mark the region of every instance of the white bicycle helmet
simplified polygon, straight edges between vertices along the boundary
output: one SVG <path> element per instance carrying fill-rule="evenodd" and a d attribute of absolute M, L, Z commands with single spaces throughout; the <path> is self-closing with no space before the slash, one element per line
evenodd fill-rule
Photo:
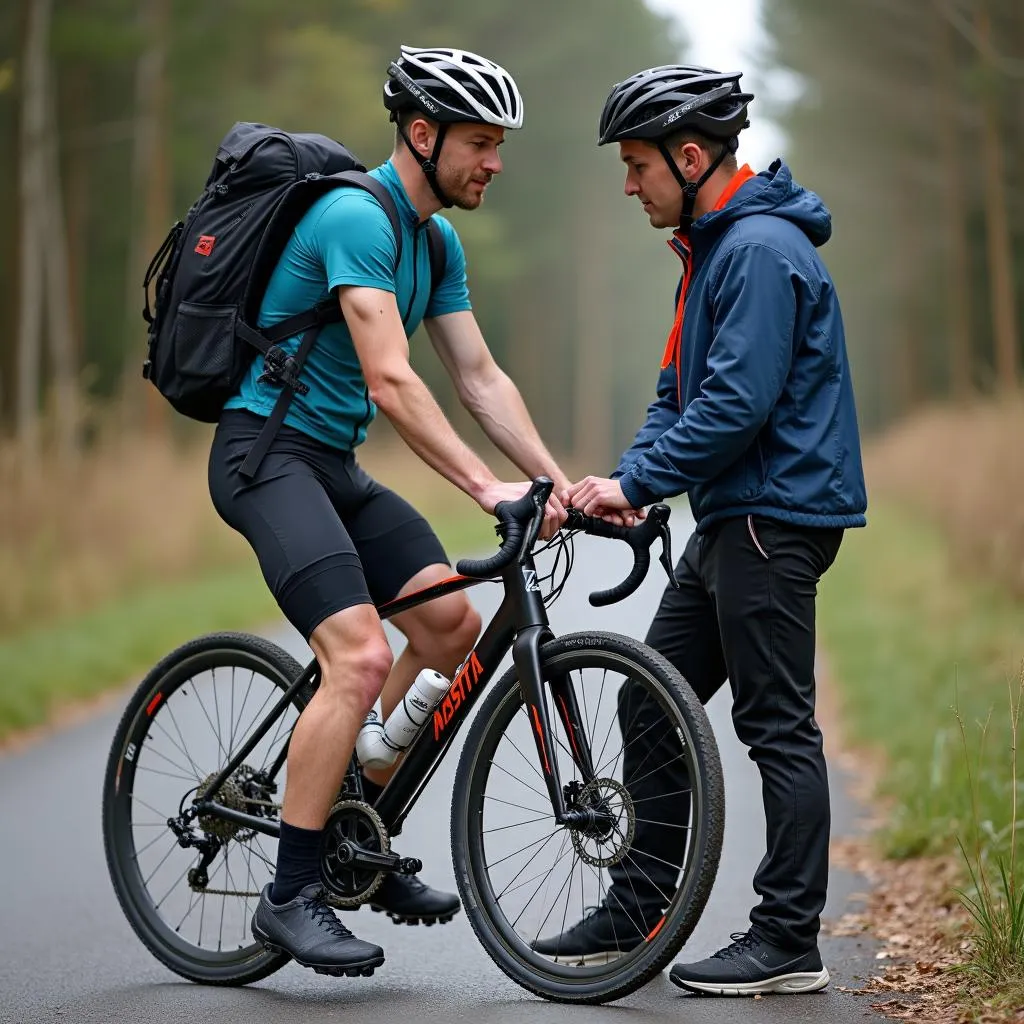
<path fill-rule="evenodd" d="M 470 52 L 452 48 L 418 48 L 402 45 L 400 58 L 390 64 L 384 90 L 384 104 L 394 117 L 399 111 L 414 108 L 439 123 L 482 122 L 510 129 L 520 129 L 523 123 L 523 102 L 515 81 L 509 73 L 493 61 Z"/>
<path fill-rule="evenodd" d="M 384 103 L 409 151 L 418 162 L 432 190 L 444 207 L 452 207 L 452 202 L 437 183 L 437 163 L 448 126 L 454 123 L 483 123 L 509 129 L 522 128 L 524 114 L 522 98 L 512 76 L 493 61 L 470 52 L 452 48 L 416 48 L 402 45 L 400 58 L 390 64 L 383 92 Z M 440 125 L 431 156 L 426 158 L 416 151 L 402 126 L 399 114 L 414 109 Z"/>

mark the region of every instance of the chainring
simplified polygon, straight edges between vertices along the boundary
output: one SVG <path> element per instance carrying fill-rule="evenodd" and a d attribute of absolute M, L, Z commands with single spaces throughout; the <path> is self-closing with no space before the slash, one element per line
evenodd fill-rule
<path fill-rule="evenodd" d="M 617 797 L 621 800 L 621 807 L 616 813 L 616 821 L 604 836 L 592 836 L 579 829 L 570 829 L 571 838 L 575 851 L 582 861 L 595 867 L 607 867 L 619 863 L 630 850 L 635 833 L 635 809 L 628 791 L 622 784 L 611 778 L 594 779 L 579 792 L 579 804 L 594 807 L 603 802 L 609 802 Z M 607 851 L 603 849 L 606 843 L 611 844 L 611 849 Z M 624 818 L 625 830 L 621 827 Z M 592 848 L 587 848 L 588 842 Z"/>
<path fill-rule="evenodd" d="M 378 889 L 385 877 L 385 871 L 354 867 L 340 862 L 337 849 L 343 841 L 351 841 L 375 852 L 390 853 L 390 839 L 383 821 L 371 806 L 361 801 L 346 799 L 334 803 L 325 826 L 321 842 L 319 860 L 321 877 L 327 889 L 327 902 L 332 906 L 345 909 L 357 907 L 366 902 Z"/>

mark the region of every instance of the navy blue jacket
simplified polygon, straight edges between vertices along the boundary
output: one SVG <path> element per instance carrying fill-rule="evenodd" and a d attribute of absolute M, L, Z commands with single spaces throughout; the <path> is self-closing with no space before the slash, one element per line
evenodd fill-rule
<path fill-rule="evenodd" d="M 853 391 L 839 304 L 831 277 L 815 250 L 831 236 L 831 216 L 819 197 L 793 182 L 789 169 L 778 160 L 770 169 L 745 182 L 723 209 L 701 216 L 691 227 L 692 267 L 685 303 L 680 362 L 663 368 L 646 421 L 614 473 L 634 508 L 687 492 L 699 533 L 719 519 L 753 513 L 807 526 L 852 527 L 865 525 L 866 496 Z"/>

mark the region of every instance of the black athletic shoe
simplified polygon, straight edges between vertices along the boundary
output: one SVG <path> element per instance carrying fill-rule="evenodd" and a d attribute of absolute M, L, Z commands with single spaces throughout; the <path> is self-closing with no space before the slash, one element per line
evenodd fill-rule
<path fill-rule="evenodd" d="M 782 950 L 757 937 L 750 932 L 731 934 L 733 942 L 704 960 L 690 964 L 677 964 L 672 967 L 669 977 L 673 983 L 692 992 L 716 995 L 747 996 L 775 993 L 797 994 L 819 991 L 829 983 L 831 977 L 823 965 L 817 948 L 801 953 Z"/>
<path fill-rule="evenodd" d="M 613 909 L 604 904 L 591 908 L 586 916 L 562 933 L 545 939 L 537 939 L 530 945 L 534 951 L 559 961 L 570 963 L 607 963 L 634 949 L 644 941 L 647 934 L 642 915 L 634 911 L 627 912 L 619 908 Z"/>
<path fill-rule="evenodd" d="M 355 976 L 370 976 L 385 960 L 381 947 L 357 939 L 338 919 L 326 902 L 323 888 L 317 882 L 304 887 L 294 899 L 279 906 L 270 901 L 271 883 L 264 888 L 251 925 L 252 935 L 270 951 L 287 953 L 299 964 L 324 974 Z"/>
<path fill-rule="evenodd" d="M 414 925 L 419 924 L 430 925 L 450 922 L 461 906 L 458 896 L 431 888 L 424 883 L 415 875 L 404 875 L 392 873 L 387 875 L 381 885 L 371 898 L 370 905 L 373 911 L 387 913 L 394 923 Z"/>

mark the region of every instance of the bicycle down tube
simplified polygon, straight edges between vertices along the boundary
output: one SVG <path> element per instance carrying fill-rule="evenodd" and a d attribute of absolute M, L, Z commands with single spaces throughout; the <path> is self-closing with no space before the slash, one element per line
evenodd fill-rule
<path fill-rule="evenodd" d="M 544 697 L 539 647 L 553 637 L 540 593 L 534 559 L 530 556 L 503 569 L 505 598 L 476 645 L 467 655 L 452 681 L 403 758 L 391 781 L 374 805 L 392 836 L 398 835 L 405 820 L 450 747 L 480 695 L 511 648 L 520 679 L 538 755 L 556 820 L 562 825 L 575 818 L 576 812 L 566 810 L 554 749 L 552 726 Z M 314 661 L 279 700 L 269 715 L 220 773 L 220 782 L 231 775 L 284 711 L 299 686 L 316 678 L 317 670 Z M 279 836 L 279 823 L 224 806 L 214 799 L 203 799 L 193 804 L 194 813 L 220 817 L 271 836 Z M 567 680 L 559 680 L 559 712 L 575 752 L 582 738 L 575 699 Z M 467 585 L 455 577 L 450 588 L 442 585 L 413 596 L 418 604 Z M 272 780 L 284 759 L 284 750 L 268 774 Z M 581 770 L 590 767 L 589 751 L 584 751 Z M 211 785 L 207 792 L 217 792 L 217 786 Z M 403 611 L 413 605 L 403 603 Z M 382 613 L 392 611 L 384 605 Z"/>

